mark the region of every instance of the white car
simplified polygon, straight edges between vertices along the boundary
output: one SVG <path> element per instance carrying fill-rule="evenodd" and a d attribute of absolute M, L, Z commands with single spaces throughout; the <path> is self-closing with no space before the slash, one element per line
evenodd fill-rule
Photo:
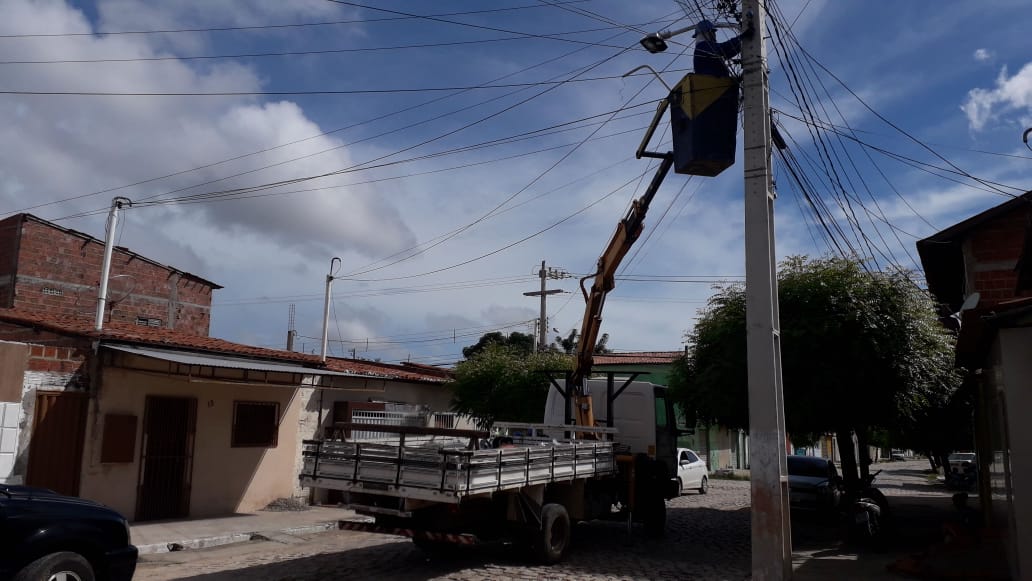
<path fill-rule="evenodd" d="M 685 448 L 678 448 L 678 458 L 677 477 L 679 494 L 683 494 L 687 490 L 695 489 L 701 494 L 705 494 L 708 489 L 708 472 L 706 463 L 692 450 Z"/>

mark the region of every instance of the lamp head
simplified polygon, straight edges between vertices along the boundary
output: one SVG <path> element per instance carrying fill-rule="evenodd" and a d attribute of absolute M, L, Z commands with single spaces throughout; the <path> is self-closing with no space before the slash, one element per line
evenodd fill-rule
<path fill-rule="evenodd" d="M 662 37 L 657 33 L 653 33 L 641 39 L 640 44 L 649 52 L 653 54 L 659 53 L 668 49 L 667 45 Z"/>

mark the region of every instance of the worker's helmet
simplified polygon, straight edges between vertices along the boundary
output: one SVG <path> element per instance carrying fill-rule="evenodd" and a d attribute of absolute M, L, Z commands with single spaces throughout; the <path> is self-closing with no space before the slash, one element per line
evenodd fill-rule
<path fill-rule="evenodd" d="M 715 32 L 716 27 L 711 21 L 703 19 L 696 25 L 693 37 L 697 37 L 705 33 Z"/>

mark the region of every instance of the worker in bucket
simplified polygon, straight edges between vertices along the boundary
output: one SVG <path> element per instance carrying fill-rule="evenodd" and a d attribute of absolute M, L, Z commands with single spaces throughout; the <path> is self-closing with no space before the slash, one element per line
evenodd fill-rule
<path fill-rule="evenodd" d="M 717 42 L 716 35 L 716 26 L 709 20 L 701 20 L 696 26 L 693 35 L 696 39 L 694 54 L 694 73 L 699 74 L 725 78 L 731 77 L 731 72 L 727 65 L 727 61 L 738 55 L 741 51 L 743 38 L 751 38 L 755 31 L 750 17 L 745 28 L 738 36 L 724 42 Z"/>

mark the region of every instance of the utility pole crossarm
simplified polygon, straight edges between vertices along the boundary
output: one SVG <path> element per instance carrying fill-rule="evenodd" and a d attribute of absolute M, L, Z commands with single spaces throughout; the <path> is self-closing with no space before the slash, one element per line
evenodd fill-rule
<path fill-rule="evenodd" d="M 538 275 L 541 281 L 540 291 L 523 292 L 524 296 L 540 296 L 540 307 L 539 320 L 537 324 L 538 328 L 538 341 L 536 345 L 536 350 L 543 351 L 547 348 L 547 322 L 546 299 L 547 295 L 557 294 L 563 292 L 561 289 L 546 290 L 546 278 L 562 278 L 562 272 L 551 269 L 546 269 L 546 264 L 543 259 Z"/>

